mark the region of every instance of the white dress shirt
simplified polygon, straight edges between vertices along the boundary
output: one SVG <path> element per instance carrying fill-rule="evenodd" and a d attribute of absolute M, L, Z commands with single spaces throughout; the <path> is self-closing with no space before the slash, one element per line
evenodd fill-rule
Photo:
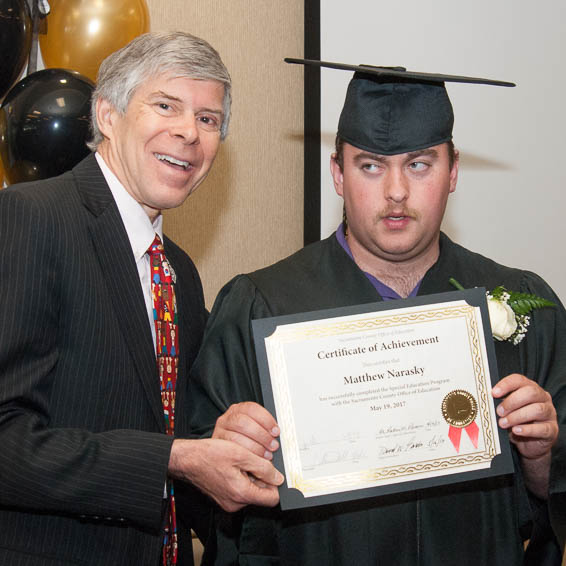
<path fill-rule="evenodd" d="M 155 349 L 155 327 L 153 317 L 153 301 L 151 291 L 151 276 L 150 259 L 147 252 L 157 233 L 163 243 L 162 217 L 160 213 L 153 224 L 142 207 L 127 191 L 118 179 L 106 164 L 100 154 L 95 152 L 95 156 L 116 203 L 127 233 L 133 253 L 145 301 L 148 318 L 153 338 L 154 347 Z"/>

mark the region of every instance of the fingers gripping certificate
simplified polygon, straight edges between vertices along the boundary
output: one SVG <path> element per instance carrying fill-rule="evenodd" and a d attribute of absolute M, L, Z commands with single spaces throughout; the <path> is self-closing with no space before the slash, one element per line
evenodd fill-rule
<path fill-rule="evenodd" d="M 496 378 L 496 367 L 484 291 L 475 290 L 299 315 L 253 321 L 254 334 L 266 407 L 274 412 L 281 430 L 281 452 L 276 455 L 275 464 L 285 474 L 286 483 L 281 492 L 281 504 L 284 509 L 377 495 L 511 472 L 512 466 L 507 439 L 500 440 L 491 392 L 492 374 Z"/>

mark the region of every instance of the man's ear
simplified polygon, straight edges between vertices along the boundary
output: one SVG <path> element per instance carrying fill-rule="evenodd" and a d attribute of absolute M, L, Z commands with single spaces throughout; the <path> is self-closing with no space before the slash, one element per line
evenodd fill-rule
<path fill-rule="evenodd" d="M 454 151 L 454 159 L 450 173 L 450 193 L 453 193 L 456 189 L 457 182 L 458 178 L 459 164 L 459 152 L 456 148 Z"/>
<path fill-rule="evenodd" d="M 99 130 L 105 138 L 112 138 L 112 130 L 116 111 L 113 105 L 105 99 L 99 98 L 96 104 L 96 118 Z"/>
<path fill-rule="evenodd" d="M 338 163 L 336 157 L 336 153 L 332 153 L 330 160 L 330 169 L 333 180 L 336 193 L 343 198 L 343 173 L 342 169 Z"/>

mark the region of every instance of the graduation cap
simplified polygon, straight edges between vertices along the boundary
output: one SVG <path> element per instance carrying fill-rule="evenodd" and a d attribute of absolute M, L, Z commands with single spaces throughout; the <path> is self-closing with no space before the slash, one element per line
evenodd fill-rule
<path fill-rule="evenodd" d="M 376 154 L 393 155 L 428 148 L 451 140 L 454 117 L 451 103 L 444 82 L 453 82 L 515 87 L 515 83 L 479 78 L 408 71 L 402 67 L 379 67 L 368 65 L 353 65 L 306 59 L 285 58 L 285 62 L 351 71 L 355 73 L 349 84 L 338 127 L 338 135 L 346 142 L 356 147 Z"/>

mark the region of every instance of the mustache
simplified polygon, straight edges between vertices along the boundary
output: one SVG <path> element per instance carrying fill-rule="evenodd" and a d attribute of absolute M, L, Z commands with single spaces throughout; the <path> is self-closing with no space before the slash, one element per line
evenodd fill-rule
<path fill-rule="evenodd" d="M 409 217 L 413 219 L 418 219 L 419 215 L 418 211 L 412 208 L 404 207 L 387 206 L 379 211 L 376 216 L 377 221 L 378 220 L 389 217 Z"/>

